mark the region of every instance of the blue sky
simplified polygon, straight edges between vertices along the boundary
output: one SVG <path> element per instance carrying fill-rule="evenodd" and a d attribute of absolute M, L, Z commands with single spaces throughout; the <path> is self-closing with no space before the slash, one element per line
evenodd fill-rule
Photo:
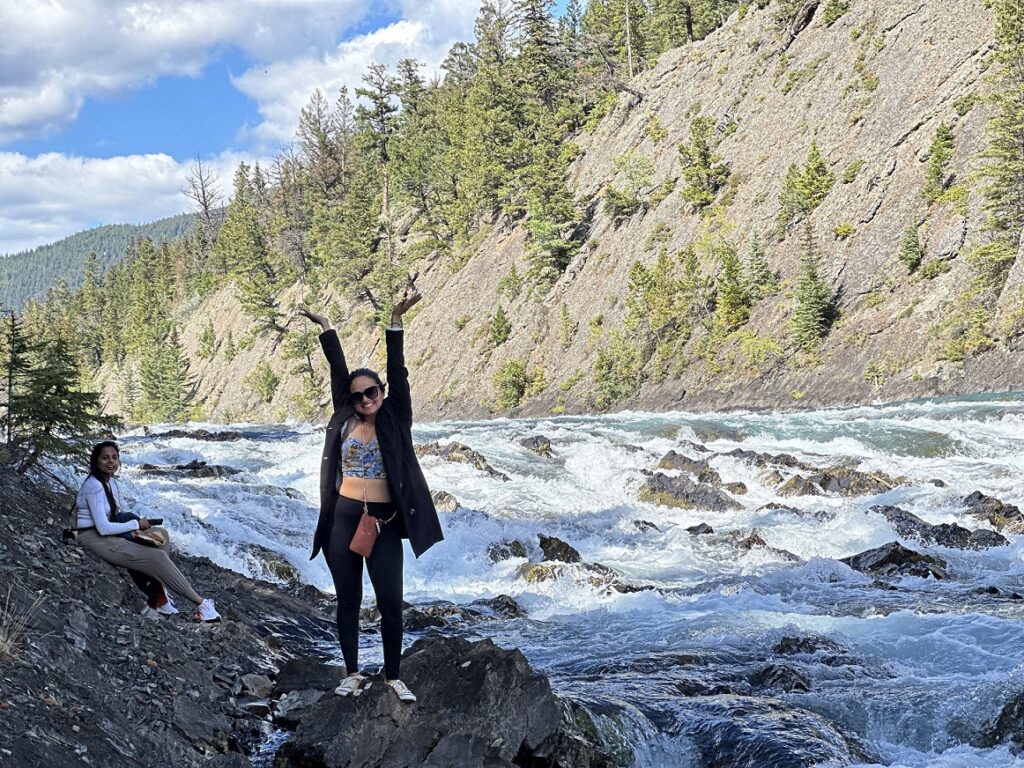
<path fill-rule="evenodd" d="M 367 64 L 377 61 L 392 64 L 407 56 L 424 61 L 427 76 L 437 71 L 452 42 L 470 39 L 480 0 L 217 0 L 23 0 L 0 4 L 0 208 L 0 254 L 24 250 L 99 224 L 146 221 L 187 210 L 188 202 L 181 193 L 191 163 L 199 157 L 216 172 L 225 188 L 238 161 L 266 161 L 293 137 L 298 113 L 316 87 L 333 96 L 341 85 L 355 86 Z"/>

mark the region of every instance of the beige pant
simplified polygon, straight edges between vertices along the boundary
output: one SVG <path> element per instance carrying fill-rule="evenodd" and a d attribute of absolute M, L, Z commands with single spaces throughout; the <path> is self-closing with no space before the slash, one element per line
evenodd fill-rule
<path fill-rule="evenodd" d="M 186 578 L 173 563 L 164 548 L 152 547 L 127 540 L 118 536 L 101 536 L 94 530 L 78 532 L 77 541 L 81 546 L 101 559 L 113 565 L 136 570 L 161 582 L 168 588 L 196 604 L 203 600 L 195 591 Z"/>

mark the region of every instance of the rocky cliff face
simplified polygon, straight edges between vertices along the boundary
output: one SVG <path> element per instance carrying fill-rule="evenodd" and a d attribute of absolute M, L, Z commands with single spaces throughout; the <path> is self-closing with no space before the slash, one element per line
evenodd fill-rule
<path fill-rule="evenodd" d="M 585 214 L 579 254 L 549 292 L 498 293 L 513 265 L 521 276 L 527 272 L 525 227 L 503 219 L 485 223 L 478 241 L 459 270 L 441 262 L 420 265 L 425 302 L 408 324 L 407 354 L 420 418 L 479 417 L 495 412 L 493 374 L 514 359 L 539 376 L 514 414 L 593 410 L 594 358 L 625 318 L 629 271 L 634 262 L 652 264 L 662 246 L 672 258 L 708 232 L 710 217 L 697 214 L 681 194 L 679 144 L 689 141 L 692 121 L 700 115 L 715 120 L 719 154 L 730 166 L 729 203 L 715 221 L 742 250 L 755 232 L 767 243 L 769 263 L 781 278 L 782 290 L 754 304 L 744 339 L 733 338 L 709 355 L 699 352 L 700 329 L 680 352 L 667 379 L 646 381 L 613 406 L 632 409 L 783 408 L 1022 387 L 1021 342 L 1009 335 L 962 363 L 942 361 L 942 324 L 970 277 L 969 249 L 985 240 L 979 180 L 972 175 L 986 142 L 985 68 L 994 35 L 992 15 L 983 1 L 895 0 L 886 4 L 854 0 L 838 19 L 826 14 L 824 2 L 796 35 L 775 19 L 779 3 L 737 14 L 707 40 L 666 53 L 655 68 L 638 76 L 595 130 L 577 137 L 581 153 L 570 169 L 570 183 Z M 823 203 L 807 217 L 822 255 L 823 274 L 837 297 L 838 318 L 816 358 L 797 354 L 792 332 L 793 290 L 802 245 L 799 230 L 783 233 L 778 226 L 779 194 L 789 165 L 803 162 L 814 141 L 837 179 Z M 220 355 L 196 368 L 208 418 L 280 419 L 301 386 L 281 356 L 280 341 L 264 337 L 229 363 Z M 622 156 L 647 158 L 653 166 L 649 188 L 672 189 L 660 202 L 652 193 L 641 210 L 616 224 L 601 200 L 606 189 L 625 185 Z M 945 185 L 962 185 L 967 194 L 931 204 L 922 195 L 932 139 L 941 122 L 951 127 L 956 144 Z M 351 364 L 381 365 L 382 346 L 362 309 L 335 296 L 344 318 L 340 325 Z M 230 327 L 236 340 L 244 334 L 244 320 L 227 289 L 196 309 L 187 320 L 183 339 L 194 350 L 205 319 L 212 318 L 222 340 Z M 995 335 L 1005 332 L 1021 308 L 1024 265 L 1020 252 L 990 322 Z M 283 380 L 270 402 L 261 404 L 242 380 L 258 360 L 268 360 Z M 898 257 L 901 235 L 911 225 L 918 226 L 926 269 L 912 276 Z M 500 302 L 513 325 L 508 340 L 494 347 L 488 325 Z M 700 265 L 710 280 L 720 271 L 713 258 Z"/>

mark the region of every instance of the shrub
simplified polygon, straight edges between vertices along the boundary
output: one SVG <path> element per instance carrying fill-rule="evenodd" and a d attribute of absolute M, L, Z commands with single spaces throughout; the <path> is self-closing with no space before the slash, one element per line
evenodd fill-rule
<path fill-rule="evenodd" d="M 849 184 L 853 182 L 864 164 L 864 160 L 858 159 L 848 164 L 841 177 L 841 182 L 844 184 Z"/>
<path fill-rule="evenodd" d="M 668 135 L 668 131 L 663 127 L 657 115 L 653 115 L 648 119 L 647 130 L 647 137 L 654 143 L 658 143 Z"/>
<path fill-rule="evenodd" d="M 246 378 L 246 382 L 256 393 L 261 401 L 268 404 L 272 399 L 281 380 L 266 361 L 261 361 L 250 373 Z"/>
<path fill-rule="evenodd" d="M 546 388 L 546 377 L 542 368 L 537 367 L 528 371 L 524 361 L 517 359 L 513 359 L 502 365 L 494 375 L 492 381 L 495 392 L 494 408 L 498 410 L 505 410 L 516 407 L 521 404 L 524 399 L 539 393 Z"/>
<path fill-rule="evenodd" d="M 837 240 L 844 240 L 856 233 L 856 228 L 851 222 L 844 222 L 834 228 L 833 232 Z"/>
<path fill-rule="evenodd" d="M 830 26 L 849 11 L 849 0 L 828 0 L 824 8 L 823 15 L 823 19 L 826 25 Z"/>
<path fill-rule="evenodd" d="M 593 405 L 599 409 L 606 409 L 628 396 L 636 394 L 643 381 L 642 370 L 642 350 L 617 330 L 612 333 L 611 344 L 598 350 L 593 367 L 594 391 L 592 395 Z"/>
<path fill-rule="evenodd" d="M 936 259 L 926 263 L 920 269 L 919 273 L 922 278 L 931 280 L 939 275 L 950 271 L 951 268 L 948 261 L 943 259 Z"/>

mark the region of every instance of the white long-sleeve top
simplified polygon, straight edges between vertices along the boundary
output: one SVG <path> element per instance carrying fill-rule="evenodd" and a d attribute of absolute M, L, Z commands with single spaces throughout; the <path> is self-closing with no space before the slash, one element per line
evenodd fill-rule
<path fill-rule="evenodd" d="M 99 535 L 114 535 L 139 529 L 139 523 L 135 519 L 124 523 L 114 523 L 109 520 L 110 506 L 103 487 L 99 480 L 90 475 L 88 479 L 84 482 L 77 497 L 78 518 L 76 528 L 81 529 L 94 527 Z M 111 478 L 110 483 L 111 491 L 119 510 L 123 507 L 117 483 Z"/>

